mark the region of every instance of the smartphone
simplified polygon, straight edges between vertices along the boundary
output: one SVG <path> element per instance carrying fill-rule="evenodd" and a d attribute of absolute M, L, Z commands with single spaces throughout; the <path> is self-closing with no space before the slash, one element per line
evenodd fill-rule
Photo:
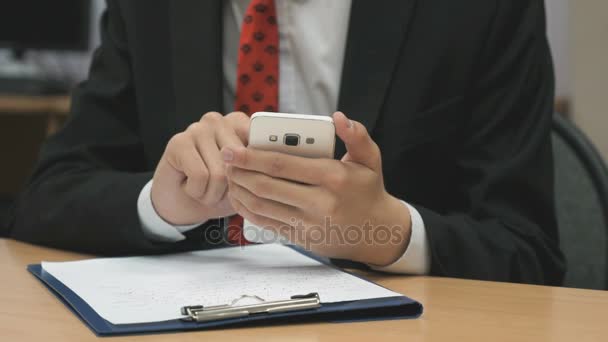
<path fill-rule="evenodd" d="M 335 145 L 335 128 L 332 117 L 319 115 L 272 113 L 265 112 L 257 112 L 251 116 L 249 135 L 249 146 L 256 149 L 280 152 L 303 157 L 314 158 L 333 158 Z"/>
<path fill-rule="evenodd" d="M 272 151 L 310 158 L 326 158 L 333 159 L 335 146 L 335 128 L 332 116 L 301 114 L 293 114 L 262 112 L 257 112 L 251 116 L 249 135 L 249 147 L 261 150 Z M 260 228 L 245 220 L 243 229 L 245 240 L 256 243 L 288 243 L 287 239 L 277 236 L 273 232 Z"/>

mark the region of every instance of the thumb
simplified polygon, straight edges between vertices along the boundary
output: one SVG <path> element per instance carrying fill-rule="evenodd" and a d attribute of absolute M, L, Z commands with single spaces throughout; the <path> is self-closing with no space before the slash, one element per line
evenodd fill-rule
<path fill-rule="evenodd" d="M 336 112 L 333 116 L 334 122 L 336 129 L 336 135 L 344 142 L 347 152 L 342 159 L 342 161 L 354 162 L 365 166 L 373 170 L 377 171 L 381 170 L 381 159 L 380 152 L 378 147 L 369 135 L 367 129 L 360 123 L 349 119 L 341 112 Z"/>

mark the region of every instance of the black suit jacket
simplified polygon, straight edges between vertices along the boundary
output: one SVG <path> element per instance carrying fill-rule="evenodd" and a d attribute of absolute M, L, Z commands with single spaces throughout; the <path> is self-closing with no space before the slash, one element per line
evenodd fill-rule
<path fill-rule="evenodd" d="M 401 0 L 383 1 L 353 0 L 338 108 L 366 126 L 382 151 L 386 187 L 390 193 L 413 204 L 424 218 L 432 256 L 432 275 L 551 284 L 561 283 L 564 265 L 559 248 L 553 205 L 553 164 L 549 137 L 554 86 L 551 58 L 546 39 L 543 0 Z M 219 225 L 213 221 L 190 233 L 186 241 L 172 244 L 150 241 L 143 235 L 136 209 L 137 195 L 150 178 L 169 138 L 181 131 L 207 111 L 230 111 L 222 106 L 222 0 L 141 0 L 137 1 L 111 1 L 102 20 L 102 44 L 95 54 L 89 78 L 74 91 L 71 118 L 65 127 L 44 145 L 38 166 L 17 207 L 12 237 L 49 246 L 107 255 L 168 252 L 208 247 L 203 234 Z M 338 158 L 346 151 L 340 143 L 335 151 Z"/>

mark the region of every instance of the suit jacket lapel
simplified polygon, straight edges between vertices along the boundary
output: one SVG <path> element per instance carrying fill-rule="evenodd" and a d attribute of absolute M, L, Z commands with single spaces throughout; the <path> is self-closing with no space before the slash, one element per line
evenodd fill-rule
<path fill-rule="evenodd" d="M 170 2 L 171 35 L 172 47 L 172 61 L 176 107 L 175 123 L 174 128 L 175 132 L 182 131 L 191 123 L 199 120 L 201 115 L 208 111 L 221 111 L 222 107 L 222 15 L 222 0 L 178 0 Z"/>
<path fill-rule="evenodd" d="M 415 8 L 416 0 L 373 1 L 365 0 L 353 0 L 352 4 L 342 77 L 338 108 L 351 118 L 364 124 L 371 133 L 374 127 L 391 80 L 391 76 L 405 40 L 407 28 Z M 343 145 L 340 141 L 336 146 L 336 157 L 340 157 L 346 152 Z"/>

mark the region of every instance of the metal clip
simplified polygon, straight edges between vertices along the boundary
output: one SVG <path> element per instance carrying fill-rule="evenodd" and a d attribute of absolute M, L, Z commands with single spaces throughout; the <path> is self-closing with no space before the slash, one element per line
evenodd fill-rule
<path fill-rule="evenodd" d="M 252 314 L 287 312 L 312 309 L 320 307 L 321 303 L 318 293 L 312 293 L 305 295 L 296 295 L 287 300 L 267 301 L 257 296 L 248 295 L 244 295 L 234 300 L 229 304 L 204 307 L 200 305 L 182 307 L 180 311 L 183 317 L 182 319 L 188 321 L 203 322 L 242 317 L 248 316 Z M 247 298 L 252 298 L 261 302 L 260 303 L 237 306 L 238 302 Z"/>

